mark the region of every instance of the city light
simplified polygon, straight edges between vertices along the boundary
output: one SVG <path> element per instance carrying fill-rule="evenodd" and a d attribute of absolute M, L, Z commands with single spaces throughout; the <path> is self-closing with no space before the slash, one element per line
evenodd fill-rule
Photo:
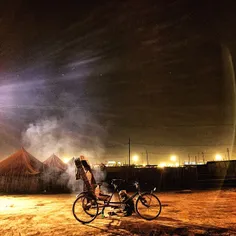
<path fill-rule="evenodd" d="M 138 155 L 134 155 L 132 158 L 133 162 L 137 163 L 139 159 Z"/>
<path fill-rule="evenodd" d="M 116 161 L 108 161 L 106 166 L 113 167 L 111 166 L 116 166 Z"/>
<path fill-rule="evenodd" d="M 161 162 L 159 165 L 160 168 L 162 168 L 166 167 L 166 163 L 165 162 Z"/>
<path fill-rule="evenodd" d="M 220 154 L 216 154 L 215 159 L 215 161 L 222 161 L 223 159 L 221 155 Z"/>
<path fill-rule="evenodd" d="M 177 158 L 175 155 L 172 155 L 170 158 L 171 161 L 176 162 Z"/>

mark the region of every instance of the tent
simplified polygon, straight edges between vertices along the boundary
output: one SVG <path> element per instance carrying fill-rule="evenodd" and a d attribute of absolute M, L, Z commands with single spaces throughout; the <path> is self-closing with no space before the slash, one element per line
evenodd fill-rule
<path fill-rule="evenodd" d="M 66 174 L 67 166 L 66 164 L 62 162 L 60 158 L 54 154 L 52 154 L 48 159 L 43 162 L 48 168 L 47 171 L 45 171 L 43 176 L 42 176 L 45 187 L 46 192 L 65 192 L 69 191 L 67 186 L 69 179 L 69 177 L 67 173 Z"/>
<path fill-rule="evenodd" d="M 67 165 L 63 162 L 62 162 L 60 158 L 54 154 L 52 154 L 48 159 L 43 162 L 43 163 L 49 167 L 54 169 L 54 170 L 59 172 L 63 172 L 67 169 Z"/>
<path fill-rule="evenodd" d="M 16 192 L 31 193 L 40 191 L 41 185 L 40 178 L 46 167 L 46 166 L 23 148 L 22 148 L 16 152 L 0 162 L 0 192 Z"/>

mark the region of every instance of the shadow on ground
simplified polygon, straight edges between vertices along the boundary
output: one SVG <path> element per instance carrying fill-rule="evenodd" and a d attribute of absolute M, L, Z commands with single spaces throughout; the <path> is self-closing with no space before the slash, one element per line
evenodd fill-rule
<path fill-rule="evenodd" d="M 105 228 L 96 226 L 91 224 L 86 226 L 101 230 L 104 234 L 109 235 L 141 235 L 156 236 L 163 235 L 186 236 L 198 235 L 197 236 L 203 235 L 216 236 L 220 235 L 227 236 L 231 236 L 236 235 L 236 230 L 224 228 L 208 226 L 203 226 L 191 224 L 184 224 L 177 220 L 171 218 L 165 217 L 159 217 L 158 220 L 160 224 L 148 221 L 136 220 L 134 216 L 134 219 L 130 220 L 127 218 L 123 218 L 122 220 L 118 220 L 114 219 L 107 224 Z M 178 223 L 179 227 L 170 226 L 165 224 L 166 221 L 173 221 Z"/>

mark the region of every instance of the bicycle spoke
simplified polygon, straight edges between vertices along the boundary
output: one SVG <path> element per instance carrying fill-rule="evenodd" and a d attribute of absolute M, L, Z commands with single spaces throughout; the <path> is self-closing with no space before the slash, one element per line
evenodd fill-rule
<path fill-rule="evenodd" d="M 74 202 L 72 210 L 75 218 L 82 223 L 89 223 L 95 219 L 98 213 L 98 205 L 96 201 L 96 200 L 91 197 L 87 196 L 82 196 L 78 198 Z"/>
<path fill-rule="evenodd" d="M 152 194 L 147 193 L 145 194 L 144 194 L 137 200 L 136 205 L 136 210 L 139 215 L 143 218 L 149 220 L 155 219 L 160 214 L 161 210 L 161 205 L 159 200 L 156 196 Z"/>

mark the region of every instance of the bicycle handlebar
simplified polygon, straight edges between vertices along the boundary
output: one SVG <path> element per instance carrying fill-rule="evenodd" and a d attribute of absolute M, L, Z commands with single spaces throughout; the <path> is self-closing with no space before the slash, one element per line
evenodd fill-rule
<path fill-rule="evenodd" d="M 123 182 L 122 183 L 126 181 L 122 179 L 112 179 L 111 182 L 112 186 L 113 184 L 114 186 L 115 182 L 121 182 L 119 183 Z"/>
<path fill-rule="evenodd" d="M 125 182 L 125 180 L 121 179 L 113 179 L 112 178 L 111 183 L 114 187 L 116 185 L 118 188 L 118 185 Z M 136 188 L 137 189 L 139 190 L 140 188 L 139 182 L 137 181 L 136 180 L 133 184 Z M 120 183 L 115 183 L 115 182 L 119 182 Z"/>
<path fill-rule="evenodd" d="M 140 188 L 139 182 L 137 181 L 136 180 L 133 184 L 138 191 Z"/>
<path fill-rule="evenodd" d="M 118 189 L 122 183 L 126 182 L 125 180 L 121 179 L 112 179 L 111 181 L 111 185 L 113 185 L 115 189 Z M 138 181 L 134 181 L 136 182 L 133 182 L 133 187 L 134 185 L 138 192 L 139 192 L 141 191 L 139 182 Z M 152 193 L 156 191 L 157 189 L 155 186 L 150 192 Z"/>

